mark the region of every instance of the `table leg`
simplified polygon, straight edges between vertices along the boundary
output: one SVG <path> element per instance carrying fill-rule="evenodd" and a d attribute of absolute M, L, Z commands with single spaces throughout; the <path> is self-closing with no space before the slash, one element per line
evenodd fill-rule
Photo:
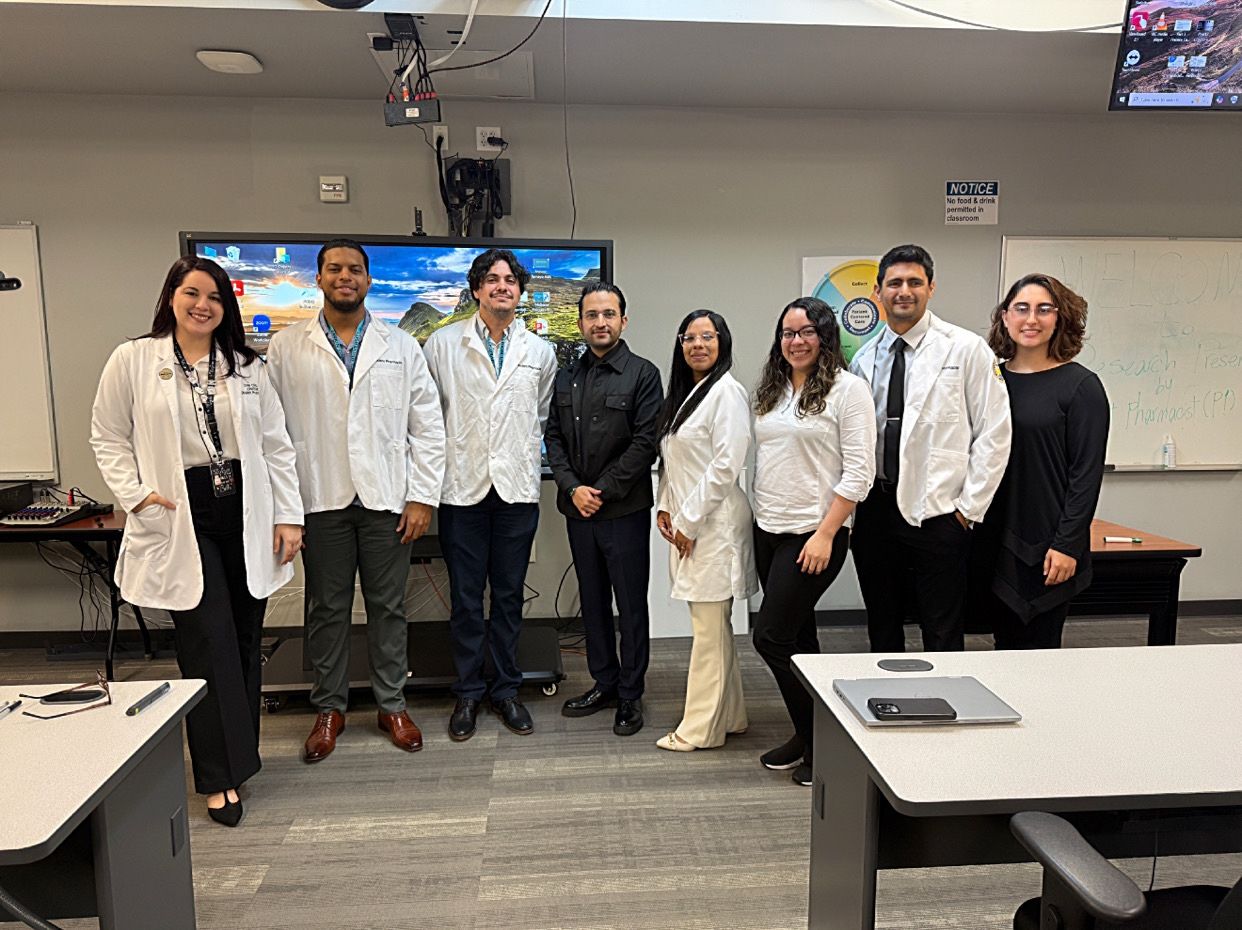
<path fill-rule="evenodd" d="M 176 725 L 100 804 L 91 817 L 100 930 L 192 930 L 196 927 L 181 727 Z"/>
<path fill-rule="evenodd" d="M 878 836 L 878 792 L 869 775 L 861 753 L 832 713 L 820 704 L 815 709 L 815 736 L 808 916 L 808 930 L 874 930 Z"/>
<path fill-rule="evenodd" d="M 1172 645 L 1176 644 L 1177 622 L 1180 588 L 1180 574 L 1186 563 L 1186 559 L 1178 559 L 1174 564 L 1168 583 L 1168 593 L 1164 604 L 1159 608 L 1149 613 L 1148 645 Z"/>

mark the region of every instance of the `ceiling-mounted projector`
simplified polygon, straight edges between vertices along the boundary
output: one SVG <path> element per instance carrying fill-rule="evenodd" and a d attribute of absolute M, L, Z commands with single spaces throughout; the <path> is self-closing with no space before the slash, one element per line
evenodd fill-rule
<path fill-rule="evenodd" d="M 370 4 L 373 0 L 319 0 L 322 4 L 338 10 L 350 10 L 359 9 Z"/>

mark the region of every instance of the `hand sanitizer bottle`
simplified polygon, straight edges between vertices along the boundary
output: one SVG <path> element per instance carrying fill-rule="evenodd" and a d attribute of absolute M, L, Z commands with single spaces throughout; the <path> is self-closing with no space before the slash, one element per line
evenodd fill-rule
<path fill-rule="evenodd" d="M 1176 451 L 1174 442 L 1171 435 L 1165 435 L 1161 449 L 1162 467 L 1169 469 L 1176 467 Z"/>

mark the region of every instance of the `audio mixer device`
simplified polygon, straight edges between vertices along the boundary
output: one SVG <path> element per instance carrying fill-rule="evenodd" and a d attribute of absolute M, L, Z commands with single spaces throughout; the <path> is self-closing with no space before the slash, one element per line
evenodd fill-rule
<path fill-rule="evenodd" d="M 0 526 L 19 527 L 53 527 L 79 519 L 111 513 L 114 505 L 89 502 L 78 504 L 69 504 L 48 502 L 29 505 L 0 519 Z"/>

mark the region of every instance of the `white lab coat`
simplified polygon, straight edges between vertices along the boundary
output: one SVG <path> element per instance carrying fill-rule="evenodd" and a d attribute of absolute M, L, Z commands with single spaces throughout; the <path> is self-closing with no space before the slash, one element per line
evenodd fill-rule
<path fill-rule="evenodd" d="M 925 519 L 958 511 L 973 523 L 983 519 L 1004 474 L 1010 450 L 1011 422 L 1007 391 L 995 357 L 981 336 L 939 319 L 928 311 L 930 326 L 916 349 L 908 356 L 905 411 L 901 431 L 897 504 L 906 522 L 918 527 Z M 849 369 L 871 384 L 879 338 L 871 340 L 854 358 Z"/>
<path fill-rule="evenodd" d="M 498 379 L 476 326 L 477 313 L 469 319 L 443 327 L 432 334 L 426 342 L 427 362 L 439 388 L 448 439 L 446 472 L 441 502 L 461 506 L 477 504 L 493 486 L 502 500 L 511 503 L 538 503 L 540 494 L 542 439 L 549 411 L 557 363 L 552 346 L 526 329 L 521 318 L 510 324 L 504 364 Z"/>
<path fill-rule="evenodd" d="M 272 338 L 267 355 L 272 380 L 284 403 L 289 431 L 296 450 L 300 486 L 306 513 L 344 509 L 357 497 L 366 509 L 400 513 L 409 501 L 438 506 L 444 470 L 444 432 L 438 393 L 416 339 L 372 316 L 360 344 L 351 392 L 348 372 L 330 344 L 317 315 L 309 321 L 286 328 Z"/>
<path fill-rule="evenodd" d="M 177 379 L 184 377 L 175 358 L 171 336 L 141 338 L 124 343 L 113 352 L 102 373 L 92 413 L 91 442 L 103 479 L 128 515 L 115 575 L 123 599 L 139 606 L 171 610 L 189 610 L 197 606 L 203 594 L 203 577 L 181 457 L 181 421 L 178 415 Z M 273 550 L 274 526 L 278 523 L 301 525 L 303 518 L 292 445 L 287 434 L 281 405 L 261 361 L 243 367 L 239 358 L 234 377 L 226 379 L 232 422 L 239 449 L 242 475 L 243 544 L 249 593 L 263 599 L 291 579 L 292 564 L 281 565 Z M 135 514 L 132 509 L 153 491 L 176 503 L 175 510 L 152 504 Z M 224 379 L 222 357 L 217 363 L 217 378 Z"/>
<path fill-rule="evenodd" d="M 669 545 L 670 597 L 698 603 L 749 597 L 758 590 L 754 559 L 751 508 L 740 482 L 751 445 L 750 407 L 746 391 L 732 376 L 726 373 L 711 387 L 709 393 L 675 433 L 665 436 L 661 442 L 662 461 L 657 510 L 669 512 L 673 529 L 696 541 L 691 555 L 681 560 L 675 548 Z M 700 382 L 687 398 L 688 402 L 705 382 Z"/>

